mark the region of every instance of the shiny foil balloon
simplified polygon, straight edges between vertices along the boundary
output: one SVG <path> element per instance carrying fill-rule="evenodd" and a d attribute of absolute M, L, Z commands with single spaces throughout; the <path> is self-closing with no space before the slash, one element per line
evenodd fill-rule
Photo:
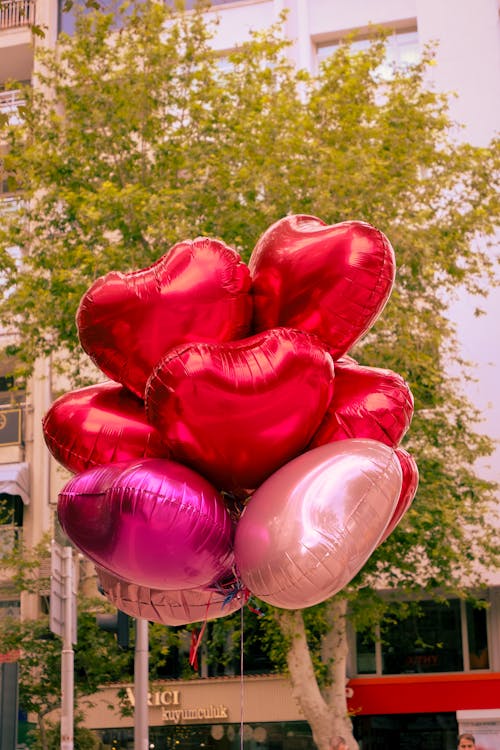
<path fill-rule="evenodd" d="M 168 457 L 168 451 L 156 429 L 147 422 L 143 402 L 123 387 L 108 380 L 108 382 L 69 392 L 55 401 L 45 416 L 42 424 L 45 441 L 51 453 L 58 462 L 72 472 L 79 473 L 93 466 L 120 461 L 127 461 L 148 457 Z"/>
<path fill-rule="evenodd" d="M 243 340 L 222 344 L 193 344 L 172 350 L 160 363 L 149 380 L 146 392 L 146 410 L 149 421 L 156 426 L 174 458 L 193 467 L 222 490 L 233 491 L 256 487 L 270 474 L 306 447 L 324 416 L 333 392 L 333 364 L 331 358 L 311 335 L 285 328 L 271 330 Z"/>
<path fill-rule="evenodd" d="M 274 224 L 261 236 L 250 258 L 249 265 L 252 277 L 255 310 L 254 317 L 254 329 L 259 331 L 279 326 L 288 326 L 317 334 L 328 346 L 335 360 L 348 351 L 375 322 L 390 295 L 395 275 L 395 263 L 394 252 L 387 238 L 371 225 L 362 222 L 350 221 L 328 226 L 318 218 L 305 215 L 292 215 L 284 218 Z"/>
<path fill-rule="evenodd" d="M 64 531 L 79 550 L 84 551 L 91 544 L 93 555 L 106 558 L 109 545 L 114 533 L 114 518 L 106 494 L 108 489 L 113 483 L 128 466 L 128 462 L 118 463 L 93 467 L 77 475 L 68 481 L 59 495 L 57 511 L 59 520 Z"/>
<path fill-rule="evenodd" d="M 272 605 L 287 609 L 301 609 L 322 602 L 342 589 L 361 569 L 377 546 L 393 514 L 402 486 L 401 466 L 394 450 L 377 441 L 356 439 L 324 445 L 303 454 L 280 469 L 258 488 L 247 505 L 237 525 L 235 537 L 235 561 L 243 583 L 256 596 Z"/>
<path fill-rule="evenodd" d="M 392 516 L 379 544 L 386 540 L 400 522 L 412 503 L 417 491 L 419 479 L 419 474 L 417 465 L 413 457 L 405 450 L 401 448 L 397 448 L 395 452 L 401 465 L 402 473 L 402 489 L 396 507 Z"/>
<path fill-rule="evenodd" d="M 362 366 L 349 359 L 335 362 L 335 391 L 326 415 L 311 443 L 311 447 L 348 438 L 367 438 L 377 440 L 393 447 L 397 446 L 408 429 L 413 415 L 414 408 L 413 397 L 408 385 L 401 376 L 389 370 Z"/>
<path fill-rule="evenodd" d="M 217 240 L 205 238 L 177 243 L 151 267 L 130 273 L 112 272 L 97 280 L 82 298 L 76 316 L 79 338 L 83 348 L 99 368 L 111 379 L 121 383 L 138 396 L 143 397 L 146 382 L 154 367 L 170 348 L 184 342 L 232 340 L 248 334 L 252 312 L 249 271 L 235 250 Z"/>
<path fill-rule="evenodd" d="M 203 622 L 225 617 L 240 609 L 246 603 L 248 592 L 244 589 L 233 589 L 223 584 L 211 587 L 170 591 L 150 588 L 125 581 L 113 575 L 101 568 L 97 568 L 97 575 L 100 586 L 108 600 L 119 609 L 132 617 L 145 619 L 149 621 L 171 626 L 176 626 L 196 622 Z"/>
<path fill-rule="evenodd" d="M 73 543 L 95 563 L 122 579 L 150 588 L 171 589 L 195 588 L 216 582 L 233 563 L 232 545 L 233 531 L 232 523 L 221 496 L 206 480 L 188 468 L 167 459 L 143 459 L 124 468 L 106 485 L 106 475 L 94 468 L 72 478 L 59 495 L 58 513 L 62 528 Z M 95 531 L 101 524 L 102 528 L 96 540 Z M 100 467 L 103 472 L 112 467 Z"/>

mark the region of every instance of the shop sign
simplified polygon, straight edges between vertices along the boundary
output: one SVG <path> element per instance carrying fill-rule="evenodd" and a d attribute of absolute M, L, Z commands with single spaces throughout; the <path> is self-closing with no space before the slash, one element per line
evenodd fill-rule
<path fill-rule="evenodd" d="M 153 691 L 148 693 L 148 707 L 161 707 L 161 716 L 164 723 L 173 724 L 196 722 L 206 723 L 215 720 L 229 720 L 229 710 L 227 706 L 223 704 L 211 704 L 207 706 L 198 706 L 186 708 L 181 706 L 181 691 L 173 689 L 167 689 Z M 135 698 L 133 688 L 127 686 L 125 699 L 133 708 L 135 705 Z"/>
<path fill-rule="evenodd" d="M 166 723 L 180 724 L 181 723 L 198 721 L 204 723 L 211 722 L 216 719 L 219 720 L 229 720 L 229 714 L 228 707 L 223 704 L 216 705 L 212 704 L 206 707 L 183 708 L 179 709 L 162 708 L 162 720 Z"/>
<path fill-rule="evenodd" d="M 158 690 L 153 692 L 148 692 L 148 698 L 147 703 L 148 707 L 169 706 L 180 706 L 180 690 Z M 126 700 L 133 708 L 135 705 L 135 696 L 133 688 L 127 686 L 126 691 Z"/>

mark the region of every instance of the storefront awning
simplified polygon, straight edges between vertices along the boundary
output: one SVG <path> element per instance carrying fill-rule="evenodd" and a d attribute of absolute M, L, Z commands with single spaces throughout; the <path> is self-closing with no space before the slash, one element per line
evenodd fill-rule
<path fill-rule="evenodd" d="M 25 504 L 29 504 L 30 499 L 29 490 L 29 468 L 27 463 L 15 463 L 11 464 L 0 464 L 0 494 L 3 493 L 13 495 L 19 495 Z"/>

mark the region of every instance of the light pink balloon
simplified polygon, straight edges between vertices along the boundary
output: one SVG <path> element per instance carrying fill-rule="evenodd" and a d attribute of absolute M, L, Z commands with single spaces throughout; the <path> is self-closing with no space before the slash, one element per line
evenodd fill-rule
<path fill-rule="evenodd" d="M 120 578 L 148 587 L 174 590 L 208 585 L 217 580 L 233 563 L 233 524 L 222 497 L 209 482 L 188 467 L 166 459 L 144 459 L 127 465 L 116 472 L 111 465 L 91 469 L 72 478 L 59 495 L 58 514 L 63 529 L 76 546 L 94 562 Z"/>
<path fill-rule="evenodd" d="M 365 439 L 349 439 L 316 448 L 296 458 L 280 469 L 261 485 L 251 498 L 237 526 L 235 538 L 235 561 L 243 583 L 256 596 L 272 605 L 287 609 L 299 609 L 311 606 L 327 599 L 343 588 L 361 569 L 377 546 L 395 509 L 402 485 L 401 465 L 393 449 L 379 442 Z"/>
<path fill-rule="evenodd" d="M 133 617 L 140 618 L 166 625 L 176 626 L 194 622 L 203 622 L 227 616 L 240 609 L 247 601 L 248 591 L 235 583 L 224 582 L 217 586 L 180 590 L 168 590 L 152 589 L 122 580 L 102 568 L 96 567 L 98 580 L 107 598 L 120 610 Z"/>

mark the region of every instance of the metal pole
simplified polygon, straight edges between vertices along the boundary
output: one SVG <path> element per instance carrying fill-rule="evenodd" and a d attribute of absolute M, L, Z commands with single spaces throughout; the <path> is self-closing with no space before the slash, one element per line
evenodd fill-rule
<path fill-rule="evenodd" d="M 74 653 L 72 645 L 73 625 L 73 608 L 72 604 L 73 592 L 73 569 L 72 548 L 68 546 L 63 548 L 64 603 L 63 644 L 61 664 L 61 742 L 60 746 L 61 750 L 73 750 L 74 746 L 73 728 L 74 724 Z"/>
<path fill-rule="evenodd" d="M 149 750 L 148 723 L 148 621 L 143 619 L 137 618 L 136 623 L 135 650 L 134 669 L 134 686 L 135 698 L 134 721 L 134 750 Z"/>

